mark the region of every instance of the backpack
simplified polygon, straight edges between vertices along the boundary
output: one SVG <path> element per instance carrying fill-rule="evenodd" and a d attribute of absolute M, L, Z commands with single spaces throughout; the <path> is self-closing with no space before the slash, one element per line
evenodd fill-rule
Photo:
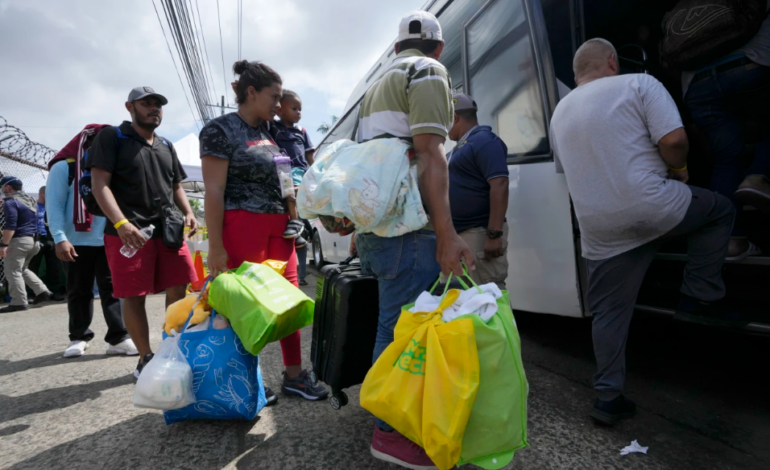
<path fill-rule="evenodd" d="M 659 46 L 661 64 L 665 69 L 674 68 L 684 70 L 695 71 L 728 54 L 750 41 L 759 30 L 766 16 L 767 0 L 680 0 L 672 10 L 665 15 L 662 22 L 663 36 Z"/>

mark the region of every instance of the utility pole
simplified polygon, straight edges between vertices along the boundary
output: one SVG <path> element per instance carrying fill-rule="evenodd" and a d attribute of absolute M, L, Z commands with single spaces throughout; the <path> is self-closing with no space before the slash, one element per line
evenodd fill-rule
<path fill-rule="evenodd" d="M 225 112 L 225 109 L 231 109 L 235 110 L 239 109 L 237 107 L 225 106 L 225 95 L 221 96 L 221 105 L 207 104 L 207 106 L 215 107 L 219 107 L 221 110 L 221 114 L 219 115 L 223 116 Z"/>

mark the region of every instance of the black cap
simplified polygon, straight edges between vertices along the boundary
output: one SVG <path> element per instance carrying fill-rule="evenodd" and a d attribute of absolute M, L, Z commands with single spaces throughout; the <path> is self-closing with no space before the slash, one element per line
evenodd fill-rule
<path fill-rule="evenodd" d="M 165 106 L 169 101 L 162 95 L 157 93 L 150 87 L 137 87 L 132 89 L 128 97 L 128 101 L 131 102 L 148 97 L 149 96 L 156 97 L 160 101 L 161 105 Z"/>

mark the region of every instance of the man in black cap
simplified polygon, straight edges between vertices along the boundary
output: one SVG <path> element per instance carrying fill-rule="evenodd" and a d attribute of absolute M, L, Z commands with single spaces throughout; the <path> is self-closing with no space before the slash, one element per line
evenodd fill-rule
<path fill-rule="evenodd" d="M 33 257 L 41 250 L 37 240 L 37 203 L 35 199 L 22 191 L 22 181 L 13 176 L 4 176 L 0 181 L 0 187 L 3 197 L 3 209 L 5 217 L 5 223 L 0 244 L 0 258 L 4 258 L 4 272 L 8 283 L 11 302 L 8 307 L 0 309 L 0 313 L 5 313 L 28 310 L 27 297 L 25 283 L 33 290 L 36 296 L 32 303 L 36 304 L 48 300 L 53 295 L 46 286 L 28 267 Z"/>
<path fill-rule="evenodd" d="M 507 164 L 507 148 L 504 142 L 492 132 L 491 127 L 479 125 L 477 118 L 477 103 L 469 96 L 458 92 L 453 98 L 455 113 L 452 127 L 448 137 L 458 143 L 448 155 L 449 195 L 453 223 L 457 232 L 470 248 L 477 268 L 469 273 L 477 284 L 495 283 L 504 291 L 508 271 L 507 250 L 508 227 L 505 218 L 508 205 L 509 175 Z"/>
<path fill-rule="evenodd" d="M 123 312 L 125 324 L 140 354 L 140 360 L 134 374 L 137 379 L 144 366 L 153 356 L 149 340 L 149 330 L 145 306 L 145 295 L 166 291 L 166 306 L 184 297 L 188 283 L 197 279 L 190 254 L 181 232 L 169 238 L 167 229 L 173 226 L 171 212 L 175 205 L 184 215 L 184 224 L 189 227 L 191 236 L 197 229 L 197 222 L 181 183 L 186 177 L 172 144 L 154 131 L 162 122 L 163 107 L 169 101 L 149 87 L 137 87 L 131 91 L 125 106 L 132 118 L 131 122 L 125 121 L 118 127 L 107 127 L 100 131 L 89 150 L 86 165 L 91 171 L 93 193 L 100 207 L 110 222 L 105 227 L 104 246 L 113 281 L 113 295 L 124 299 Z M 155 229 L 147 240 L 142 232 L 152 225 Z"/>

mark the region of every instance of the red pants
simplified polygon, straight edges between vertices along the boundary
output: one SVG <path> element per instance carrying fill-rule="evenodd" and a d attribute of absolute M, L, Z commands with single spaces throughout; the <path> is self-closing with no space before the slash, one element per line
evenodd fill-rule
<path fill-rule="evenodd" d="M 235 270 L 245 261 L 260 263 L 266 260 L 271 259 L 288 262 L 283 276 L 298 288 L 297 269 L 297 259 L 294 247 L 294 239 L 283 239 L 283 234 L 290 219 L 289 214 L 262 214 L 254 213 L 243 210 L 228 210 L 224 212 L 223 231 L 223 245 L 229 256 L 228 267 Z M 285 366 L 295 366 L 302 364 L 301 353 L 300 332 L 297 331 L 280 341 Z"/>

